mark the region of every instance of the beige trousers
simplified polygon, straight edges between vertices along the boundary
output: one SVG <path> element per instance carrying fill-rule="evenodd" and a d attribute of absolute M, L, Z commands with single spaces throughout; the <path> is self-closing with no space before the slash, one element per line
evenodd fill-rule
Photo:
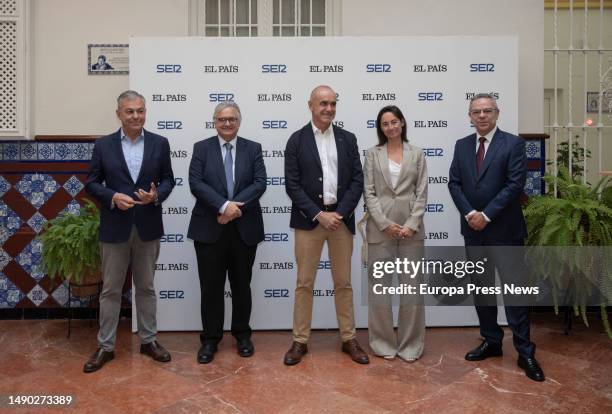
<path fill-rule="evenodd" d="M 342 342 L 355 338 L 355 326 L 353 304 L 353 292 L 351 282 L 351 261 L 353 245 L 353 236 L 343 222 L 337 231 L 329 231 L 319 224 L 314 230 L 295 230 L 295 254 L 297 265 L 297 285 L 295 291 L 295 298 L 293 332 L 293 340 L 304 344 L 308 342 L 311 329 L 313 298 L 313 288 L 324 242 L 327 241 L 329 258 L 331 263 L 331 271 L 334 284 L 334 294 L 336 314 Z"/>
<path fill-rule="evenodd" d="M 383 261 L 407 258 L 416 261 L 421 259 L 424 245 L 423 240 L 390 240 L 382 243 L 368 244 L 368 266 L 370 270 L 368 276 L 368 300 L 369 304 L 368 309 L 369 344 L 374 354 L 384 357 L 392 357 L 396 355 L 405 360 L 409 361 L 418 359 L 422 354 L 424 346 L 425 332 L 425 312 L 423 304 L 419 297 L 414 295 L 401 295 L 399 299 L 398 325 L 397 336 L 394 328 L 392 308 L 393 304 L 393 295 L 374 295 L 373 288 L 374 283 L 381 283 L 385 286 L 393 286 L 395 275 L 386 275 L 379 279 L 375 279 L 372 275 L 372 266 L 375 261 Z M 402 275 L 397 282 L 418 286 L 419 277 L 412 279 Z"/>

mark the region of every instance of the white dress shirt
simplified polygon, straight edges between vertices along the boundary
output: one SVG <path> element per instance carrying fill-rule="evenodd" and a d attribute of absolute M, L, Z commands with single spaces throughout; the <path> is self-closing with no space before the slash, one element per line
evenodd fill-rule
<path fill-rule="evenodd" d="M 320 159 L 323 173 L 323 203 L 326 205 L 337 204 L 338 169 L 338 158 L 336 144 L 332 126 L 330 125 L 324 133 L 311 122 Z"/>

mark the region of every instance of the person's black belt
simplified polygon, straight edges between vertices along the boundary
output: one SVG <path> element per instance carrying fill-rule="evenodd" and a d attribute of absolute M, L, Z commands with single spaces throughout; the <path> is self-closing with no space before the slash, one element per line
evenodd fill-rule
<path fill-rule="evenodd" d="M 333 204 L 325 205 L 323 207 L 323 211 L 327 212 L 331 212 L 336 211 L 337 207 L 338 207 L 338 203 Z"/>

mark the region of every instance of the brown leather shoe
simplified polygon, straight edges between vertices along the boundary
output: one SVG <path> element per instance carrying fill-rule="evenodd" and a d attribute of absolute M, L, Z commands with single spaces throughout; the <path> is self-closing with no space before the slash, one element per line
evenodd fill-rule
<path fill-rule="evenodd" d="M 342 351 L 350 355 L 351 359 L 356 362 L 362 364 L 368 364 L 369 360 L 368 355 L 363 350 L 360 346 L 356 339 L 352 339 L 342 343 Z"/>
<path fill-rule="evenodd" d="M 103 367 L 105 363 L 113 359 L 114 359 L 114 351 L 105 351 L 101 348 L 98 348 L 97 350 L 89 359 L 85 364 L 83 370 L 86 373 L 91 373 L 96 371 Z"/>
<path fill-rule="evenodd" d="M 171 356 L 169 352 L 162 346 L 156 341 L 145 344 L 141 344 L 140 353 L 145 354 L 149 356 L 156 361 L 161 362 L 168 362 L 171 360 Z"/>
<path fill-rule="evenodd" d="M 293 341 L 291 348 L 287 352 L 284 357 L 284 364 L 289 366 L 298 364 L 301 360 L 304 355 L 308 353 L 308 349 L 306 344 L 298 343 L 300 342 Z"/>

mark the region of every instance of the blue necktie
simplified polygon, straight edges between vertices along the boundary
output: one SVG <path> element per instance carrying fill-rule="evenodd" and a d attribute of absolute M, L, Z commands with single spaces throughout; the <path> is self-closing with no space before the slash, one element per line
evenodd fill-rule
<path fill-rule="evenodd" d="M 227 184 L 228 194 L 228 198 L 232 200 L 234 188 L 233 171 L 232 173 L 233 160 L 231 151 L 233 147 L 230 143 L 225 143 L 226 152 L 224 162 L 226 180 Z"/>

